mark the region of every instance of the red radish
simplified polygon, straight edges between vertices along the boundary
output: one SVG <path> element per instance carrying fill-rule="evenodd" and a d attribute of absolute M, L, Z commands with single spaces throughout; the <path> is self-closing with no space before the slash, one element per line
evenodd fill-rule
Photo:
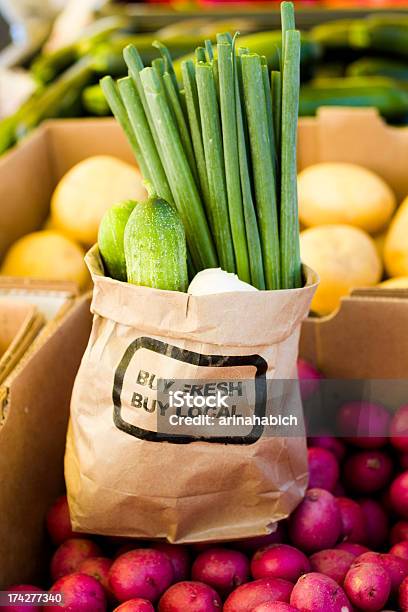
<path fill-rule="evenodd" d="M 399 542 L 392 547 L 389 552 L 392 554 L 397 556 L 406 560 L 408 560 L 408 540 L 404 540 L 400 542 Z"/>
<path fill-rule="evenodd" d="M 286 544 L 276 544 L 259 551 L 255 554 L 251 562 L 251 571 L 252 575 L 255 579 L 272 577 L 284 579 L 294 583 L 301 575 L 310 571 L 310 564 L 308 559 L 302 552 L 295 548 Z"/>
<path fill-rule="evenodd" d="M 391 585 L 391 580 L 386 570 L 382 567 L 381 563 L 369 562 L 371 563 L 360 563 L 351 568 L 345 577 L 344 586 L 347 595 L 353 605 L 364 611 L 377 611 L 382 610 L 390 595 Z"/>
<path fill-rule="evenodd" d="M 225 598 L 236 587 L 248 581 L 249 569 L 249 562 L 246 556 L 242 553 L 238 551 L 221 548 L 213 548 L 201 553 L 194 562 L 192 568 L 192 576 L 193 580 L 207 584 L 213 588 L 221 595 Z"/>
<path fill-rule="evenodd" d="M 259 605 L 254 608 L 253 612 L 297 612 L 297 609 L 290 605 L 284 602 L 268 602 Z"/>
<path fill-rule="evenodd" d="M 405 406 L 400 407 L 393 417 L 391 421 L 390 428 L 390 441 L 393 446 L 400 451 L 404 452 L 408 452 L 408 405 L 403 405 Z"/>
<path fill-rule="evenodd" d="M 293 588 L 293 584 L 282 579 L 274 578 L 265 578 L 249 582 L 240 586 L 231 593 L 224 604 L 223 612 L 252 612 L 255 607 L 263 603 L 270 602 L 280 601 L 288 603 Z"/>
<path fill-rule="evenodd" d="M 346 485 L 352 489 L 363 494 L 369 494 L 378 491 L 387 485 L 392 473 L 393 466 L 389 455 L 381 451 L 369 450 L 356 453 L 346 460 L 343 470 L 343 478 Z"/>
<path fill-rule="evenodd" d="M 337 424 L 339 432 L 348 441 L 358 447 L 368 449 L 375 449 L 384 446 L 387 442 L 390 419 L 390 414 L 383 405 L 362 401 L 356 401 L 344 404 L 340 409 L 337 416 Z"/>
<path fill-rule="evenodd" d="M 48 532 L 54 544 L 58 546 L 65 541 L 74 537 L 81 537 L 80 534 L 75 534 L 72 530 L 67 499 L 66 495 L 58 497 L 50 508 L 46 516 L 46 524 Z"/>
<path fill-rule="evenodd" d="M 79 566 L 78 571 L 93 577 L 98 580 L 105 590 L 107 597 L 112 596 L 109 583 L 109 572 L 113 561 L 105 557 L 90 557 L 82 562 Z"/>
<path fill-rule="evenodd" d="M 399 521 L 393 525 L 390 532 L 390 543 L 393 545 L 399 542 L 404 540 L 408 540 L 408 521 Z"/>
<path fill-rule="evenodd" d="M 335 497 L 344 497 L 346 496 L 346 492 L 345 488 L 342 484 L 342 483 L 338 481 L 332 492 Z"/>
<path fill-rule="evenodd" d="M 365 563 L 382 563 L 381 560 L 381 553 L 376 552 L 372 551 L 368 551 L 359 556 L 355 558 L 352 565 L 353 567 L 360 564 Z"/>
<path fill-rule="evenodd" d="M 390 490 L 390 500 L 393 508 L 395 512 L 404 518 L 408 518 L 408 471 L 406 471 L 401 474 L 395 478 L 391 485 Z"/>
<path fill-rule="evenodd" d="M 302 399 L 305 400 L 309 398 L 314 392 L 316 392 L 319 386 L 319 380 L 323 378 L 322 374 L 311 364 L 303 359 L 299 358 L 297 363 L 298 369 L 298 374 Z"/>
<path fill-rule="evenodd" d="M 168 556 L 172 564 L 174 573 L 174 581 L 177 582 L 186 580 L 189 578 L 190 570 L 190 556 L 187 546 L 175 545 L 163 542 L 161 543 L 156 543 L 152 545 L 153 548 L 162 552 Z"/>
<path fill-rule="evenodd" d="M 113 612 L 154 612 L 154 608 L 152 604 L 147 600 L 138 598 L 134 598 L 123 603 L 119 607 L 115 608 Z"/>
<path fill-rule="evenodd" d="M 78 571 L 79 567 L 84 560 L 93 557 L 98 557 L 102 555 L 100 548 L 92 540 L 82 538 L 70 539 L 63 542 L 55 552 L 51 561 L 51 575 L 54 581 L 64 576 Z"/>
<path fill-rule="evenodd" d="M 408 469 L 408 452 L 406 452 L 399 455 L 399 465 L 401 469 L 405 471 L 406 470 Z"/>
<path fill-rule="evenodd" d="M 308 553 L 314 552 L 320 550 L 333 547 L 339 538 L 342 529 L 340 512 L 336 499 L 331 493 L 322 489 L 309 489 L 306 493 L 304 500 L 299 505 L 291 516 L 289 522 L 289 533 L 291 541 L 293 545 Z"/>
<path fill-rule="evenodd" d="M 12 605 L 5 605 L 1 607 L 2 612 L 41 612 L 43 609 L 42 605 L 37 605 L 33 604 L 28 607 L 27 604 L 22 605 L 18 604 Z M 45 592 L 36 586 L 23 584 L 12 586 L 5 593 L 34 593 L 32 594 Z"/>
<path fill-rule="evenodd" d="M 133 550 L 126 553 L 117 558 L 112 564 L 109 575 L 109 583 L 112 591 L 117 600 L 121 602 L 138 597 L 147 599 L 150 601 L 155 602 L 170 585 L 173 581 L 174 577 L 173 567 L 170 560 L 167 555 L 157 550 L 145 548 Z"/>
<path fill-rule="evenodd" d="M 366 538 L 365 521 L 364 515 L 362 510 L 358 503 L 351 499 L 346 497 L 338 497 L 337 502 L 340 512 L 342 524 L 342 536 L 343 540 L 355 543 L 360 543 L 364 542 Z"/>
<path fill-rule="evenodd" d="M 107 608 L 105 594 L 103 588 L 95 578 L 81 573 L 73 573 L 59 579 L 50 589 L 50 593 L 62 594 L 64 603 L 46 606 L 47 612 L 105 612 Z"/>
<path fill-rule="evenodd" d="M 287 536 L 284 521 L 281 521 L 276 524 L 276 530 L 269 534 L 237 541 L 233 545 L 240 550 L 252 552 L 264 547 L 277 543 L 281 543 L 285 541 Z"/>
<path fill-rule="evenodd" d="M 290 600 L 290 604 L 297 610 L 304 612 L 351 612 L 352 608 L 342 588 L 333 580 L 329 577 L 319 573 L 312 572 L 301 576 L 293 589 Z"/>
<path fill-rule="evenodd" d="M 323 448 L 331 452 L 336 457 L 339 462 L 344 458 L 346 452 L 346 448 L 342 441 L 335 437 L 331 436 L 327 434 L 328 435 L 321 435 L 317 436 L 309 437 L 308 441 L 309 447 L 316 447 Z"/>
<path fill-rule="evenodd" d="M 342 585 L 345 577 L 355 558 L 353 554 L 344 550 L 334 549 L 328 549 L 314 553 L 310 558 L 310 560 L 312 571 L 323 574 L 331 578 L 340 585 Z"/>
<path fill-rule="evenodd" d="M 180 612 L 185 610 L 187 612 L 219 612 L 222 608 L 222 602 L 217 592 L 209 586 L 199 582 L 189 581 L 183 581 L 175 584 L 168 589 L 161 598 L 158 607 L 158 612 Z"/>
<path fill-rule="evenodd" d="M 325 489 L 332 492 L 339 478 L 339 468 L 338 463 L 333 453 L 323 448 L 315 447 L 310 447 L 308 451 L 309 483 L 309 488 L 318 488 Z"/>
<path fill-rule="evenodd" d="M 408 574 L 408 560 L 404 559 L 393 554 L 381 554 L 381 560 L 384 568 L 388 573 L 390 577 L 391 581 L 391 593 L 395 596 L 397 596 L 400 585 L 405 578 Z"/>
<path fill-rule="evenodd" d="M 336 546 L 336 550 L 337 549 L 349 552 L 355 556 L 356 557 L 366 552 L 369 552 L 369 549 L 365 546 L 358 544 L 350 542 L 342 542 Z"/>
<path fill-rule="evenodd" d="M 371 549 L 378 549 L 382 547 L 388 539 L 389 527 L 388 517 L 382 506 L 376 501 L 372 499 L 363 499 L 359 503 L 365 517 L 366 543 Z"/>
<path fill-rule="evenodd" d="M 387 514 L 389 516 L 393 515 L 394 513 L 390 496 L 390 489 L 389 487 L 382 491 L 378 500 L 384 510 Z"/>
<path fill-rule="evenodd" d="M 404 580 L 400 586 L 399 591 L 399 605 L 402 611 L 404 612 L 408 611 L 408 577 L 404 579 Z"/>
<path fill-rule="evenodd" d="M 352 566 L 353 567 L 365 563 L 379 563 L 387 572 L 391 581 L 391 595 L 397 595 L 399 587 L 404 578 L 408 575 L 408 560 L 400 558 L 393 554 L 385 554 L 373 552 L 368 552 L 356 558 Z"/>

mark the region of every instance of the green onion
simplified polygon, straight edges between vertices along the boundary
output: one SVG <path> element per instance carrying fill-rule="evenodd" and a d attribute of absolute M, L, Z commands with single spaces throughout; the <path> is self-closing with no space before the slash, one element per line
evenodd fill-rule
<path fill-rule="evenodd" d="M 162 57 L 158 58 L 156 58 L 151 62 L 151 66 L 155 69 L 159 77 L 162 77 L 165 71 L 165 63 Z"/>
<path fill-rule="evenodd" d="M 225 170 L 229 214 L 237 271 L 239 278 L 244 281 L 250 283 L 251 279 L 246 237 L 241 191 L 238 149 L 234 75 L 233 50 L 231 43 L 217 43 L 220 90 L 220 102 Z"/>
<path fill-rule="evenodd" d="M 178 128 L 182 144 L 191 168 L 194 177 L 197 182 L 198 178 L 198 174 L 191 140 L 189 131 L 181 105 L 179 96 L 176 91 L 171 77 L 168 72 L 165 72 L 162 78 L 166 93 L 167 94 L 170 107 L 174 115 L 175 121 Z"/>
<path fill-rule="evenodd" d="M 137 49 L 133 45 L 129 45 L 123 50 L 124 59 L 129 71 L 129 74 L 133 80 L 140 98 L 148 122 L 151 130 L 153 139 L 161 160 L 163 166 L 166 171 L 166 161 L 162 152 L 160 140 L 157 133 L 152 120 L 149 106 L 147 103 L 145 94 L 141 80 L 140 73 L 144 67 L 143 62 Z"/>
<path fill-rule="evenodd" d="M 169 51 L 167 47 L 161 42 L 157 40 L 153 42 L 153 47 L 157 48 L 161 54 L 165 64 L 165 72 L 169 73 L 170 76 L 173 82 L 174 88 L 178 96 L 178 85 L 177 78 L 175 73 L 171 56 Z"/>
<path fill-rule="evenodd" d="M 257 212 L 259 223 L 266 285 L 267 289 L 280 289 L 280 259 L 276 188 L 274 170 L 269 139 L 267 110 L 262 73 L 262 65 L 260 57 L 255 54 L 241 55 L 242 76 L 245 102 L 249 131 L 256 199 Z"/>
<path fill-rule="evenodd" d="M 204 62 L 202 63 L 206 63 L 207 60 L 206 55 L 206 51 L 204 47 L 197 47 L 195 51 L 195 59 L 197 63 Z"/>
<path fill-rule="evenodd" d="M 220 102 L 220 91 L 219 76 L 219 72 L 218 59 L 214 59 L 211 65 L 212 65 L 212 69 L 213 73 L 216 92 L 217 99 L 218 105 Z"/>
<path fill-rule="evenodd" d="M 268 67 L 266 62 L 266 58 L 262 58 L 262 73 L 266 105 L 267 110 L 268 128 L 269 139 L 271 148 L 271 154 L 274 166 L 275 176 L 277 178 L 278 165 L 277 161 L 278 155 L 276 147 L 274 130 L 273 119 L 273 112 L 271 90 L 271 84 L 270 84 Z"/>
<path fill-rule="evenodd" d="M 240 57 L 235 57 L 234 53 L 235 91 L 235 95 L 237 126 L 238 151 L 243 207 L 251 277 L 251 283 L 257 288 L 261 290 L 265 289 L 265 284 L 262 255 L 262 251 L 255 209 L 253 200 L 250 173 L 249 169 L 247 152 L 244 119 L 241 104 L 240 69 Z"/>
<path fill-rule="evenodd" d="M 210 63 L 212 62 L 214 58 L 213 47 L 212 42 L 209 40 L 205 40 L 206 60 Z"/>
<path fill-rule="evenodd" d="M 296 150 L 297 140 L 297 124 L 300 78 L 300 32 L 296 30 L 288 30 L 286 34 L 282 89 L 282 125 L 281 148 L 281 225 L 280 229 L 281 247 L 281 267 L 282 283 L 285 288 L 292 288 L 301 286 L 301 263 L 300 259 L 297 184 Z"/>
<path fill-rule="evenodd" d="M 133 130 L 137 134 L 139 144 L 144 153 L 145 162 L 148 168 L 148 173 L 149 179 L 154 187 L 155 193 L 172 204 L 174 204 L 172 194 L 161 162 L 150 129 L 141 101 L 131 76 L 118 80 L 119 91 L 128 114 Z"/>
<path fill-rule="evenodd" d="M 289 30 L 295 30 L 296 26 L 295 23 L 294 4 L 290 1 L 283 1 L 280 6 L 281 18 L 282 40 L 282 57 L 281 61 L 283 66 L 285 61 L 286 47 L 286 32 Z"/>
<path fill-rule="evenodd" d="M 235 263 L 231 237 L 230 222 L 229 218 L 225 178 L 225 172 L 222 146 L 220 121 L 215 82 L 211 64 L 199 63 L 196 67 L 196 77 L 200 111 L 203 142 L 206 162 L 211 208 L 210 220 L 220 263 L 223 270 L 230 272 L 235 272 Z"/>
<path fill-rule="evenodd" d="M 163 152 L 167 160 L 166 173 L 176 205 L 185 227 L 190 252 L 196 269 L 203 269 L 217 266 L 218 261 L 198 191 L 175 124 L 170 110 L 168 106 L 166 96 L 154 69 L 145 67 L 140 74 L 147 102 L 150 108 L 151 118 L 156 130 L 160 135 L 160 139 Z"/>
<path fill-rule="evenodd" d="M 272 101 L 273 123 L 274 128 L 275 142 L 276 150 L 280 153 L 281 143 L 281 73 L 278 71 L 271 71 L 271 93 Z M 278 161 L 279 163 L 280 154 L 278 155 Z M 279 165 L 278 168 L 279 171 Z"/>
<path fill-rule="evenodd" d="M 127 137 L 138 164 L 145 179 L 151 180 L 151 176 L 140 145 L 128 117 L 126 110 L 119 93 L 115 82 L 109 75 L 101 79 L 100 84 L 105 96 L 114 116 L 122 128 Z"/>
<path fill-rule="evenodd" d="M 201 130 L 201 123 L 197 87 L 195 77 L 195 66 L 193 60 L 188 60 L 182 63 L 182 75 L 188 116 L 195 157 L 201 191 L 203 198 L 205 207 L 208 215 L 210 210 L 210 201 L 209 190 L 204 151 Z"/>

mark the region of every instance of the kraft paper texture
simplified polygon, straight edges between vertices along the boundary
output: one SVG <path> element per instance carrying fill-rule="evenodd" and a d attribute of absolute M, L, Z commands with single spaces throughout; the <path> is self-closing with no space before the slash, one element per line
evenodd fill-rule
<path fill-rule="evenodd" d="M 176 543 L 197 542 L 207 540 L 220 541 L 261 535 L 273 530 L 273 523 L 288 516 L 303 496 L 307 483 L 306 439 L 300 437 L 271 437 L 264 434 L 251 444 L 192 441 L 177 443 L 156 440 L 157 416 L 154 411 L 155 385 L 156 379 L 248 379 L 262 371 L 266 380 L 295 378 L 301 322 L 307 315 L 317 281 L 315 274 L 305 267 L 306 284 L 302 289 L 197 296 L 130 285 L 105 277 L 96 245 L 86 257 L 94 283 L 92 310 L 94 316 L 92 333 L 75 382 L 71 404 L 71 420 L 67 441 L 65 469 L 71 518 L 74 530 L 135 538 L 163 538 Z M 132 403 L 139 395 L 146 398 L 146 407 Z"/>

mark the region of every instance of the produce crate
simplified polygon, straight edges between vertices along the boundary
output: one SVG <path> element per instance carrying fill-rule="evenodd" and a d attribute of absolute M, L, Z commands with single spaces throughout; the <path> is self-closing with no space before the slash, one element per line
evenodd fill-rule
<path fill-rule="evenodd" d="M 44 518 L 47 508 L 64 489 L 63 472 L 63 459 L 72 385 L 89 336 L 91 321 L 88 298 L 71 298 L 71 308 L 66 308 L 65 313 L 48 323 L 17 367 L 12 370 L 0 386 L 0 469 L 1 473 L 0 506 L 0 547 L 1 553 L 0 576 L 0 588 L 20 582 L 22 578 L 42 580 L 48 552 L 45 540 Z M 0 304 L 0 314 L 4 316 L 4 304 Z M 22 310 L 25 306 L 21 303 L 17 306 Z"/>

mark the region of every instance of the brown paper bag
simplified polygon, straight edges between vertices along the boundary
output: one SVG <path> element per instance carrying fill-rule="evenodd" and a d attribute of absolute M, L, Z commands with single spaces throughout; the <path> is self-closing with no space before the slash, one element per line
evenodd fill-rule
<path fill-rule="evenodd" d="M 307 462 L 304 436 L 269 437 L 266 428 L 248 428 L 242 437 L 212 436 L 208 427 L 197 441 L 193 428 L 181 430 L 174 437 L 161 429 L 157 384 L 158 379 L 185 381 L 250 379 L 260 382 L 295 378 L 300 324 L 307 313 L 316 285 L 316 276 L 307 269 L 305 288 L 295 290 L 244 292 L 199 296 L 135 286 L 104 277 L 98 250 L 95 246 L 87 255 L 87 263 L 94 281 L 92 308 L 94 319 L 92 333 L 75 382 L 71 405 L 71 423 L 68 435 L 65 464 L 69 503 L 73 528 L 79 531 L 138 538 L 166 538 L 171 542 L 195 542 L 207 540 L 225 540 L 262 535 L 270 531 L 272 523 L 287 516 L 302 498 L 307 482 Z M 246 404 L 250 414 L 263 409 L 257 396 Z"/>

